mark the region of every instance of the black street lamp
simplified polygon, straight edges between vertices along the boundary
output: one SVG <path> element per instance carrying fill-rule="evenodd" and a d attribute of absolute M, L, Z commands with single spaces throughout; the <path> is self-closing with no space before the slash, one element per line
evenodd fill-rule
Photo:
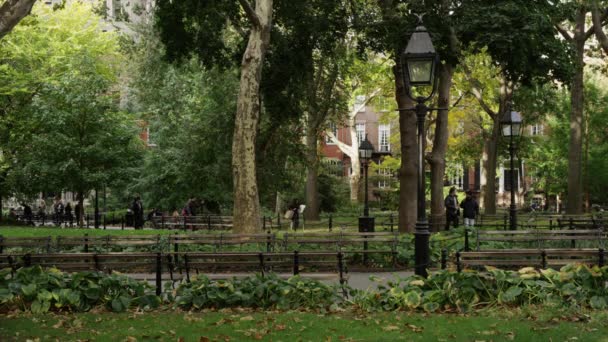
<path fill-rule="evenodd" d="M 429 240 L 430 236 L 429 225 L 426 215 L 424 154 L 426 142 L 425 129 L 425 118 L 430 109 L 424 104 L 433 97 L 437 89 L 438 77 L 436 70 L 439 63 L 439 57 L 435 50 L 430 36 L 426 28 L 420 24 L 411 36 L 406 48 L 401 57 L 402 74 L 406 92 L 408 97 L 417 102 L 416 108 L 402 110 L 414 110 L 417 117 L 418 143 L 418 165 L 417 206 L 417 220 L 415 230 L 415 274 L 425 277 L 428 275 L 427 268 L 430 263 L 430 255 Z M 431 92 L 429 96 L 413 95 L 412 88 L 418 86 L 431 86 Z"/>
<path fill-rule="evenodd" d="M 522 126 L 522 118 L 519 112 L 512 111 L 509 109 L 503 116 L 500 122 L 502 136 L 509 139 L 510 167 L 511 171 L 510 175 L 511 201 L 509 213 L 510 213 L 510 230 L 517 230 L 517 223 L 515 197 L 515 186 L 516 175 L 514 171 L 514 156 L 516 149 L 516 145 L 517 139 L 521 136 Z"/>
<path fill-rule="evenodd" d="M 363 164 L 364 168 L 364 180 L 365 184 L 364 199 L 364 209 L 363 216 L 359 218 L 359 231 L 364 232 L 374 232 L 374 217 L 369 217 L 368 194 L 368 168 L 372 155 L 374 151 L 374 147 L 368 139 L 366 133 L 365 139 L 361 143 L 358 150 L 359 154 L 359 157 Z"/>

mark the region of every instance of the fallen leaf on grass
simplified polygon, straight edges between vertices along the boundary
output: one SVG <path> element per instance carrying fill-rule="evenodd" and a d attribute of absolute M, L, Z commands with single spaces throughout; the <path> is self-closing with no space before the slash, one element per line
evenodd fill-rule
<path fill-rule="evenodd" d="M 253 321 L 254 319 L 253 317 L 249 315 L 250 316 L 245 316 L 240 318 L 241 321 Z"/>
<path fill-rule="evenodd" d="M 394 325 L 391 325 L 383 327 L 383 330 L 386 331 L 394 331 L 399 330 L 399 327 Z"/>
<path fill-rule="evenodd" d="M 61 320 L 59 320 L 56 324 L 52 326 L 53 328 L 58 329 L 64 326 L 65 325 L 65 321 Z"/>
<path fill-rule="evenodd" d="M 424 329 L 423 327 L 419 327 L 412 324 L 407 324 L 406 326 L 411 330 L 416 333 L 419 333 L 423 331 Z"/>
<path fill-rule="evenodd" d="M 284 325 L 279 324 L 275 326 L 274 329 L 278 331 L 281 331 L 286 329 L 286 326 Z"/>

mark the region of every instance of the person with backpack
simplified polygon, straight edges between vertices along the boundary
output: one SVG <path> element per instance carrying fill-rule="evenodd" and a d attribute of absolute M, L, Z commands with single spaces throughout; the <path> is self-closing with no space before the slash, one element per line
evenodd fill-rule
<path fill-rule="evenodd" d="M 479 206 L 477 202 L 474 198 L 472 193 L 469 189 L 466 194 L 466 198 L 461 202 L 460 206 L 463 210 L 463 215 L 465 227 L 474 227 L 475 223 L 475 219 L 479 212 Z"/>
<path fill-rule="evenodd" d="M 144 211 L 142 202 L 139 196 L 136 196 L 133 201 L 132 208 L 134 218 L 133 219 L 134 229 L 141 229 L 143 228 L 144 216 Z"/>

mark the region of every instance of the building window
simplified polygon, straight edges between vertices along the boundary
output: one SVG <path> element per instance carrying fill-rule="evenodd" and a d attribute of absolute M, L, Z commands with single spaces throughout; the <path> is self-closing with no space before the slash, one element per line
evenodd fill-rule
<path fill-rule="evenodd" d="M 335 123 L 331 122 L 329 124 L 328 131 L 332 132 L 336 139 L 338 138 L 338 133 L 337 126 Z M 330 135 L 326 135 L 325 138 L 325 143 L 329 145 L 332 145 L 336 143 L 328 136 Z"/>
<path fill-rule="evenodd" d="M 541 135 L 543 134 L 543 128 L 542 124 L 535 124 L 530 127 L 532 136 Z"/>
<path fill-rule="evenodd" d="M 323 161 L 325 165 L 327 172 L 331 175 L 338 177 L 342 177 L 344 173 L 343 168 L 343 164 L 341 160 L 335 159 L 324 159 Z"/>
<path fill-rule="evenodd" d="M 463 188 L 464 182 L 464 173 L 463 166 L 461 165 L 456 165 L 453 169 L 450 175 L 449 179 L 449 183 L 453 186 L 460 190 L 464 189 Z"/>
<path fill-rule="evenodd" d="M 379 177 L 377 184 L 377 187 L 381 189 L 385 189 L 390 187 L 391 183 L 392 173 L 390 169 L 388 168 L 380 168 L 376 171 Z"/>
<path fill-rule="evenodd" d="M 359 145 L 365 138 L 365 123 L 356 123 L 356 132 L 358 143 Z"/>
<path fill-rule="evenodd" d="M 379 152 L 390 152 L 390 124 L 380 124 L 379 127 Z"/>

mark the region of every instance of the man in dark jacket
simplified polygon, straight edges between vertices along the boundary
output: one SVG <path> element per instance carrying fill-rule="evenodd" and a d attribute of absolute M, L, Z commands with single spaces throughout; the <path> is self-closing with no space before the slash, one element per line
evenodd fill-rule
<path fill-rule="evenodd" d="M 445 230 L 450 230 L 450 223 L 454 222 L 453 223 L 454 228 L 458 228 L 458 215 L 459 217 L 458 201 L 456 193 L 456 187 L 451 187 L 448 195 L 445 199 L 446 215 L 446 223 Z"/>
<path fill-rule="evenodd" d="M 475 224 L 475 219 L 479 212 L 479 206 L 477 202 L 473 197 L 471 191 L 467 191 L 466 195 L 467 195 L 465 199 L 461 202 L 460 206 L 463 210 L 464 223 L 466 227 L 473 227 Z"/>
<path fill-rule="evenodd" d="M 134 217 L 134 229 L 142 229 L 143 227 L 144 215 L 144 210 L 142 202 L 139 196 L 136 196 L 134 200 L 132 205 L 132 209 Z"/>

